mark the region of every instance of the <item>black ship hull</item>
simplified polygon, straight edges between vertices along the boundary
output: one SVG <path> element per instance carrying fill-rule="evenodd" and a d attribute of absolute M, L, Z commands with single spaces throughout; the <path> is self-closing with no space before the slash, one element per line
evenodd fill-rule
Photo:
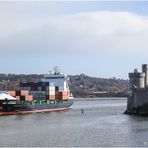
<path fill-rule="evenodd" d="M 46 103 L 46 102 L 39 104 L 33 103 L 35 104 L 2 104 L 0 107 L 0 115 L 6 115 L 21 114 L 35 113 L 40 112 L 58 111 L 65 110 L 69 108 L 73 103 L 73 99 L 69 99 L 66 101 L 58 102 L 54 102 Z"/>

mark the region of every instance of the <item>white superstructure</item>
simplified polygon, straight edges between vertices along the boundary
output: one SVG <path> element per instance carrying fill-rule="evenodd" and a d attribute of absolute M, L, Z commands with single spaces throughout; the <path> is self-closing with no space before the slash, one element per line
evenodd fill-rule
<path fill-rule="evenodd" d="M 40 80 L 43 82 L 49 82 L 50 85 L 58 86 L 59 87 L 59 91 L 66 91 L 70 94 L 68 83 L 68 79 L 69 80 L 66 74 L 60 74 L 60 71 L 58 67 L 55 67 L 52 73 L 50 70 L 50 74 L 46 74 L 43 76 L 45 77 Z"/>

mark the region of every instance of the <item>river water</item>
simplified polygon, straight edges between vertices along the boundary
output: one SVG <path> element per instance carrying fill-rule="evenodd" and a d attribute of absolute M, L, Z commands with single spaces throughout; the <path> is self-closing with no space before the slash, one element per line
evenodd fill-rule
<path fill-rule="evenodd" d="M 18 147 L 22 146 L 31 147 L 35 146 L 38 147 L 56 147 L 60 146 L 65 147 L 78 147 L 76 146 L 85 147 L 93 147 L 97 146 L 104 147 L 110 146 L 112 147 L 119 146 L 123 146 L 125 147 L 130 146 L 139 147 L 143 146 L 148 147 L 148 117 L 139 117 L 128 115 L 123 114 L 126 108 L 126 98 L 119 98 L 115 99 L 111 98 L 107 99 L 95 99 L 91 101 L 89 99 L 80 101 L 75 101 L 73 105 L 69 110 L 65 111 L 44 113 L 38 113 L 34 114 L 22 115 L 0 116 L 0 146 L 3 147 L 5 146 L 10 147 Z M 83 108 L 83 114 L 81 113 Z"/>

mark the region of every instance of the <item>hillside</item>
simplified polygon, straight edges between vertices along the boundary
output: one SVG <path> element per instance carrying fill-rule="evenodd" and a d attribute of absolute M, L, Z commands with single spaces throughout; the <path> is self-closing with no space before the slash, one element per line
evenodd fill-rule
<path fill-rule="evenodd" d="M 94 97 L 113 96 L 124 96 L 127 94 L 123 92 L 127 90 L 128 90 L 128 81 L 126 80 L 119 79 L 113 78 L 107 79 L 103 78 L 99 78 L 87 76 L 83 74 L 79 75 L 70 75 L 69 78 L 69 83 L 70 89 L 74 96 L 75 97 Z M 44 75 L 30 74 L 32 75 L 18 74 L 20 75 L 12 74 L 0 74 L 0 90 L 9 90 L 18 89 L 19 85 L 19 82 L 24 81 L 40 81 L 40 80 L 43 76 Z"/>
<path fill-rule="evenodd" d="M 99 96 L 97 97 L 110 96 L 126 96 L 126 93 L 128 89 L 128 80 L 117 79 L 113 78 L 108 79 L 92 77 L 81 74 L 82 75 L 69 76 L 70 78 L 70 86 L 71 90 L 74 95 L 74 96 L 79 97 L 92 97 Z M 124 92 L 125 90 L 125 94 Z"/>

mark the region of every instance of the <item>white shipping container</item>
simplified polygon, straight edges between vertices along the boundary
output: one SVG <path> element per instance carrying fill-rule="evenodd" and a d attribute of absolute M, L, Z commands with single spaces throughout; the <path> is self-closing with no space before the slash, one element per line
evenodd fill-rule
<path fill-rule="evenodd" d="M 55 92 L 50 92 L 49 95 L 55 95 Z"/>
<path fill-rule="evenodd" d="M 55 95 L 57 93 L 54 91 L 46 91 L 46 95 Z"/>
<path fill-rule="evenodd" d="M 53 89 L 49 90 L 49 95 L 51 93 L 55 93 L 55 90 L 51 90 Z"/>
<path fill-rule="evenodd" d="M 49 92 L 55 92 L 55 89 L 49 89 Z"/>

